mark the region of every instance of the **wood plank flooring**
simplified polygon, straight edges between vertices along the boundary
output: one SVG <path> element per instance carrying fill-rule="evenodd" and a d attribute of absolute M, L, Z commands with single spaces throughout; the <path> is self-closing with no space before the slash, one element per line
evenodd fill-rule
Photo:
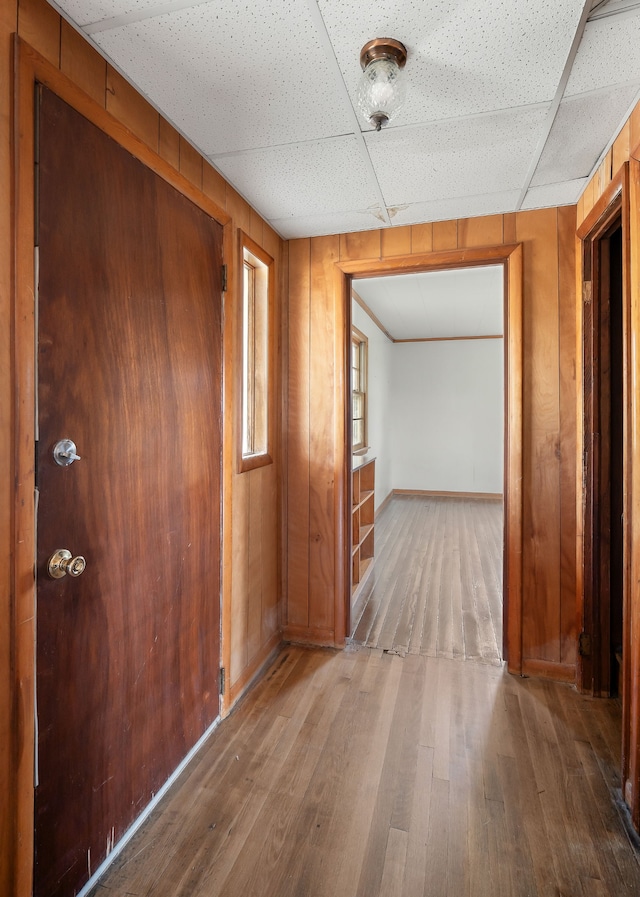
<path fill-rule="evenodd" d="M 510 677 L 502 667 L 415 654 L 400 655 L 354 646 L 343 652 L 286 647 L 263 679 L 215 733 L 93 892 L 98 897 L 391 897 L 627 897 L 640 894 L 640 867 L 611 796 L 617 781 L 621 713 L 617 702 L 585 698 L 566 685 Z"/>
<path fill-rule="evenodd" d="M 403 655 L 408 653 L 472 660 L 498 664 L 502 656 L 502 554 L 503 506 L 496 501 L 443 497 L 407 496 L 394 496 L 376 519 L 375 536 L 376 542 L 374 567 L 359 596 L 352 617 L 352 639 L 354 643 L 379 648 Z"/>

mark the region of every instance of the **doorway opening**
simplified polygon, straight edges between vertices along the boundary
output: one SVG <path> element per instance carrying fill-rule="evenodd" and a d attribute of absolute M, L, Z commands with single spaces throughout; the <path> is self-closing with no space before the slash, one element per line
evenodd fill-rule
<path fill-rule="evenodd" d="M 509 672 L 522 673 L 522 348 L 522 292 L 523 280 L 521 243 L 468 250 L 453 250 L 386 259 L 345 261 L 337 265 L 342 275 L 344 311 L 344 362 L 347 373 L 351 362 L 351 294 L 353 282 L 360 278 L 411 272 L 440 271 L 489 265 L 501 265 L 504 279 L 504 346 L 502 360 L 504 367 L 504 470 L 503 482 L 504 523 L 501 559 L 503 593 L 502 657 L 507 661 Z M 345 584 L 344 617 L 345 633 L 351 633 L 351 539 L 353 498 L 349 377 L 348 372 L 344 382 L 345 436 L 344 445 L 342 527 L 345 537 L 341 544 L 343 555 L 342 570 Z"/>
<path fill-rule="evenodd" d="M 504 277 L 501 264 L 354 279 L 352 308 L 351 427 L 353 458 L 352 597 L 352 641 L 400 653 L 416 653 L 500 663 L 503 653 L 502 614 L 502 575 L 504 448 Z"/>
<path fill-rule="evenodd" d="M 584 603 L 580 649 L 582 690 L 604 697 L 621 695 L 624 630 L 625 559 L 624 540 L 625 391 L 624 386 L 625 359 L 624 334 L 622 217 L 619 208 L 614 208 L 603 227 L 585 243 L 585 290 L 583 334 L 583 353 L 585 521 L 584 546 Z"/>

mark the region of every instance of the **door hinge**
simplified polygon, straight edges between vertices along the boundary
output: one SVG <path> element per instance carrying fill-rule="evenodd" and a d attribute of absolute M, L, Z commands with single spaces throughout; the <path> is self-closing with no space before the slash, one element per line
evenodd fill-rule
<path fill-rule="evenodd" d="M 221 288 L 223 293 L 227 291 L 227 265 L 223 263 L 222 268 L 222 286 Z"/>
<path fill-rule="evenodd" d="M 580 633 L 579 640 L 579 655 L 583 657 L 591 657 L 591 635 L 583 631 Z"/>
<path fill-rule="evenodd" d="M 591 303 L 592 299 L 592 281 L 583 281 L 583 302 L 587 305 Z"/>
<path fill-rule="evenodd" d="M 219 673 L 219 695 L 225 695 L 226 679 L 226 671 L 224 667 L 221 667 Z"/>

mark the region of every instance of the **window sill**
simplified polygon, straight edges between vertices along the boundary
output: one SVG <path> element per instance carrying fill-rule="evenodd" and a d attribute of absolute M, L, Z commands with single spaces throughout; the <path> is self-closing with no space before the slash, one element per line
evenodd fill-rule
<path fill-rule="evenodd" d="M 261 453 L 263 454 L 250 455 L 241 457 L 238 464 L 238 472 L 241 473 L 256 469 L 260 467 L 267 466 L 273 463 L 273 459 L 271 455 L 267 453 Z"/>

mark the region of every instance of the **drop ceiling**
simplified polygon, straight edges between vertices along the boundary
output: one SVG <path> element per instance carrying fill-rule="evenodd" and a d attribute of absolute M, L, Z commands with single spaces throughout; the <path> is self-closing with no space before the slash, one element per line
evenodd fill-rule
<path fill-rule="evenodd" d="M 55 6 L 102 52 L 286 239 L 575 203 L 640 92 L 640 0 L 311 0 L 61 0 Z M 373 37 L 393 37 L 407 46 L 407 100 L 395 119 L 378 134 L 358 115 L 355 97 L 360 73 L 359 56 L 362 46 Z"/>

